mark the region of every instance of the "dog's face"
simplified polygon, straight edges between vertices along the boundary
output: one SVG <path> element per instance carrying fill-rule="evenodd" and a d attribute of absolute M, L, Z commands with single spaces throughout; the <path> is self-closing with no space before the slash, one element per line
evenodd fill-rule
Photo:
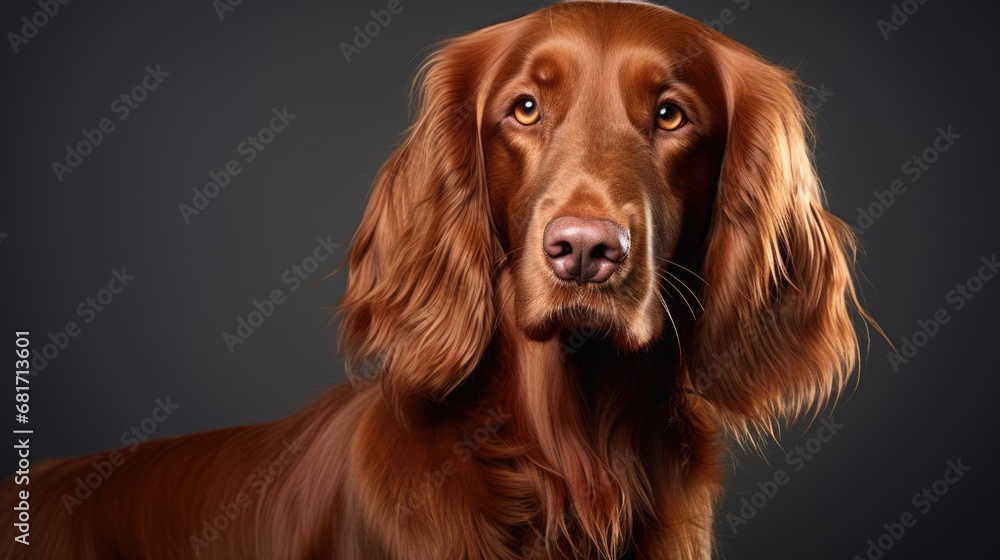
<path fill-rule="evenodd" d="M 426 62 L 420 75 L 420 115 L 380 173 L 351 250 L 349 287 L 342 301 L 342 344 L 353 372 L 374 361 L 385 366 L 381 385 L 398 411 L 427 400 L 442 400 L 474 372 L 487 351 L 509 323 L 534 340 L 550 342 L 567 329 L 582 328 L 606 335 L 619 350 L 638 351 L 674 337 L 679 343 L 676 383 L 694 387 L 716 406 L 721 420 L 738 429 L 751 423 L 764 426 L 781 414 L 796 414 L 824 401 L 843 385 L 856 361 L 857 342 L 850 313 L 859 307 L 852 280 L 854 238 L 848 226 L 824 209 L 823 192 L 811 162 L 808 129 L 794 76 L 706 25 L 646 2 L 562 2 L 531 14 L 449 40 Z"/>
<path fill-rule="evenodd" d="M 701 54 L 697 32 L 684 18 L 660 9 L 650 18 L 613 8 L 601 11 L 566 10 L 531 23 L 524 44 L 504 61 L 486 95 L 482 127 L 488 189 L 492 216 L 515 280 L 516 319 L 529 336 L 544 340 L 563 328 L 585 328 L 607 333 L 618 347 L 634 350 L 660 337 L 669 320 L 661 291 L 670 261 L 689 261 L 702 247 L 725 141 L 725 109 L 718 78 Z"/>

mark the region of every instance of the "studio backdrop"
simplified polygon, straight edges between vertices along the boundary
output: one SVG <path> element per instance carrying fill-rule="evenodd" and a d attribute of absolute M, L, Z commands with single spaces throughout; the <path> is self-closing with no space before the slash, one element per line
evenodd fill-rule
<path fill-rule="evenodd" d="M 430 0 L 105 2 L 12 0 L 2 7 L 4 107 L 0 212 L 0 300 L 7 368 L 4 475 L 17 470 L 14 430 L 30 428 L 30 461 L 102 451 L 153 438 L 271 420 L 293 412 L 345 378 L 328 307 L 344 292 L 346 273 L 338 270 L 362 214 L 373 178 L 413 116 L 408 93 L 416 69 L 437 41 L 534 11 L 546 2 Z M 726 467 L 733 473 L 718 518 L 720 559 L 976 558 L 993 548 L 998 494 L 996 432 L 1000 393 L 996 356 L 1000 287 L 995 59 L 1000 8 L 990 3 L 921 1 L 675 0 L 666 5 L 710 25 L 799 74 L 805 103 L 814 113 L 817 165 L 833 212 L 853 226 L 862 244 L 859 283 L 865 303 L 895 346 L 865 329 L 861 374 L 830 415 L 787 428 L 760 454 L 734 448 Z M 32 352 L 28 414 L 19 412 L 13 359 L 17 332 L 29 332 Z"/>

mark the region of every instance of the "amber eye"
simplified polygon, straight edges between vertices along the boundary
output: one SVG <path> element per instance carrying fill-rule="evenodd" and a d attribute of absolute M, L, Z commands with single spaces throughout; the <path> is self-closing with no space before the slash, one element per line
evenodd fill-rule
<path fill-rule="evenodd" d="M 659 108 L 657 112 L 657 126 L 661 129 L 667 131 L 674 131 L 681 127 L 685 122 L 683 113 L 677 106 L 671 103 L 664 103 Z"/>
<path fill-rule="evenodd" d="M 514 117 L 521 125 L 529 126 L 537 123 L 540 119 L 540 113 L 537 102 L 532 98 L 525 98 L 517 102 L 514 108 Z"/>

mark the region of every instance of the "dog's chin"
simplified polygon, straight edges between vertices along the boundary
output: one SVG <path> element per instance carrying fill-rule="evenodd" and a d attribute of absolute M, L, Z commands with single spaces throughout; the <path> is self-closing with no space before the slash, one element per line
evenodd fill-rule
<path fill-rule="evenodd" d="M 529 338 L 539 341 L 545 341 L 564 334 L 569 335 L 572 340 L 582 343 L 593 340 L 607 340 L 620 350 L 629 351 L 637 351 L 651 344 L 653 338 L 635 330 L 624 318 L 613 312 L 598 308 L 582 305 L 567 305 L 554 308 L 540 320 L 521 325 Z"/>

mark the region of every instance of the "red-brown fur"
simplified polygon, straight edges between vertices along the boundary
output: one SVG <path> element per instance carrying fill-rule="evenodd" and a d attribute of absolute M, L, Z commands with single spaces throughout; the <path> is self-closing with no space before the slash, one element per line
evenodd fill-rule
<path fill-rule="evenodd" d="M 847 226 L 824 209 L 823 194 L 810 160 L 806 125 L 792 75 L 702 24 L 660 7 L 639 3 L 569 2 L 448 41 L 424 66 L 418 119 L 380 173 L 351 249 L 348 289 L 339 306 L 342 351 L 356 383 L 335 388 L 302 412 L 276 422 L 141 443 L 92 496 L 68 513 L 62 498 L 108 454 L 49 462 L 32 474 L 32 546 L 0 544 L 3 557 L 70 558 L 178 558 L 469 559 L 566 558 L 703 559 L 712 556 L 713 507 L 722 489 L 721 461 L 727 433 L 752 444 L 776 422 L 817 411 L 842 388 L 855 363 L 857 341 L 850 314 L 858 307 L 852 280 L 854 240 Z M 559 283 L 547 267 L 540 240 L 546 221 L 567 214 L 626 223 L 633 239 L 629 257 L 604 285 Z M 673 133 L 656 129 L 654 111 L 664 98 L 682 107 L 689 122 Z M 526 93 L 537 98 L 543 119 L 529 129 L 511 121 L 511 106 Z M 206 526 L 243 492 L 250 503 L 205 547 Z M 281 464 L 261 493 L 259 468 Z"/>

